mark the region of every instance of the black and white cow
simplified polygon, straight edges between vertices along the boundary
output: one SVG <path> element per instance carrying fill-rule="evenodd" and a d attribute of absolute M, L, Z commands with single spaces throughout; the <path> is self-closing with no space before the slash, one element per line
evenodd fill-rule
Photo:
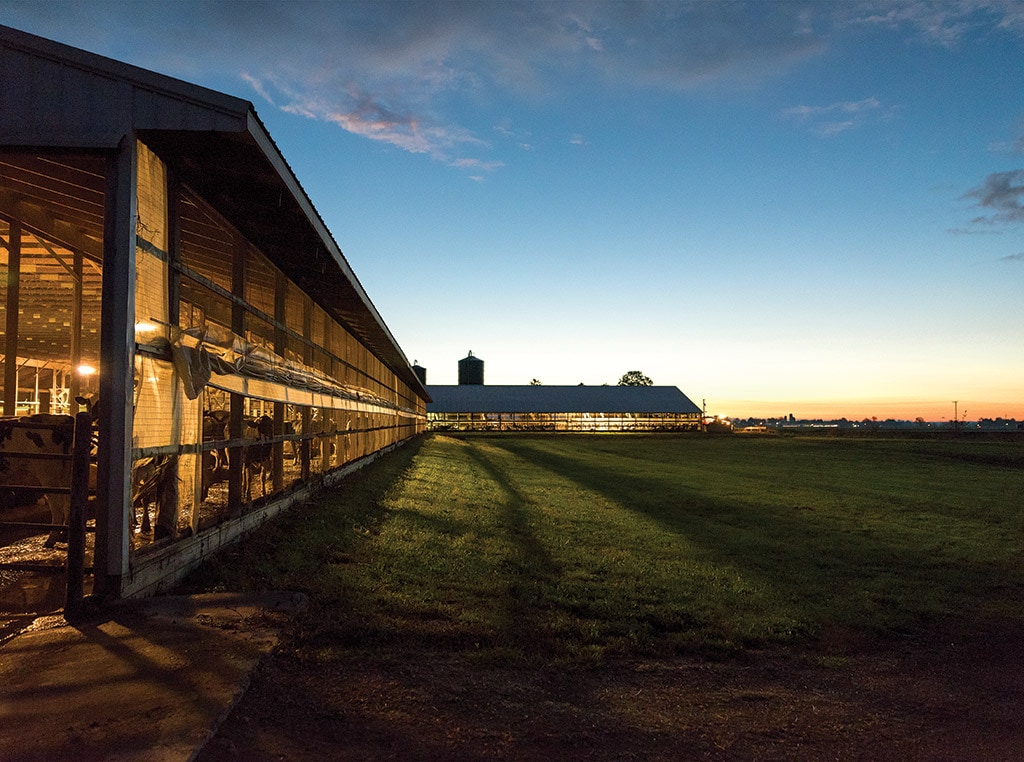
<path fill-rule="evenodd" d="M 70 458 L 74 441 L 74 417 L 67 415 L 38 414 L 22 418 L 9 418 L 0 420 L 0 484 L 7 486 L 31 486 L 68 489 L 71 485 L 72 464 Z M 52 525 L 67 525 L 70 508 L 70 494 L 43 493 L 50 510 Z M 45 547 L 52 547 L 66 535 L 63 530 L 53 529 L 45 543 Z M 33 455 L 56 455 L 69 457 L 38 458 Z"/>

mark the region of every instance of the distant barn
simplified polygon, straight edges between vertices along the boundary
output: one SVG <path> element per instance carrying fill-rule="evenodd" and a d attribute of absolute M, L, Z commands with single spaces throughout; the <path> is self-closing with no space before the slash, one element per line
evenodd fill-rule
<path fill-rule="evenodd" d="M 0 26 L 0 266 L 6 274 L 0 281 L 3 415 L 17 427 L 33 415 L 72 415 L 87 398 L 98 398 L 95 456 L 95 534 L 88 551 L 95 568 L 95 592 L 108 598 L 164 589 L 211 552 L 319 487 L 425 429 L 428 394 L 253 108 L 252 103 Z M 7 488 L 0 503 L 0 522 L 33 492 Z M 10 480 L 33 478 L 33 467 L 9 473 Z M 50 440 L 31 430 L 27 434 L 47 448 Z"/>
<path fill-rule="evenodd" d="M 483 385 L 484 361 L 471 353 L 459 363 L 459 385 L 430 385 L 426 387 L 432 401 L 427 404 L 428 429 L 432 430 L 489 431 L 673 431 L 701 430 L 702 410 L 675 386 L 603 386 Z"/>
<path fill-rule="evenodd" d="M 670 431 L 699 430 L 702 422 L 701 410 L 675 386 L 497 386 L 474 385 L 432 386 L 426 387 L 433 401 L 427 404 L 428 427 L 432 430 L 526 431 L 531 430 L 564 431 Z"/>

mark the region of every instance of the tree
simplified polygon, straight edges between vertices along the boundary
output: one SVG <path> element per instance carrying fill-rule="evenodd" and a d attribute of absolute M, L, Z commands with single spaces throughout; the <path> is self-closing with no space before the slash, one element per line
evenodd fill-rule
<path fill-rule="evenodd" d="M 632 370 L 625 373 L 618 381 L 618 385 L 625 386 L 653 386 L 653 381 L 647 376 L 639 370 Z"/>
<path fill-rule="evenodd" d="M 534 378 L 530 381 L 529 385 L 532 386 L 541 386 L 542 382 L 538 379 Z"/>

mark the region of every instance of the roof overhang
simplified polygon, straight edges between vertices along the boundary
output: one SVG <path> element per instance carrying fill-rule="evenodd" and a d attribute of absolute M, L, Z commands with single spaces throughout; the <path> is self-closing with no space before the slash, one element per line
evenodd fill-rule
<path fill-rule="evenodd" d="M 135 134 L 177 173 L 179 179 L 199 194 L 330 315 L 352 333 L 393 372 L 426 401 L 430 397 L 293 172 L 248 101 L 2 26 L 0 26 L 0 90 L 14 107 L 0 110 L 0 148 L 114 149 L 125 135 Z"/>

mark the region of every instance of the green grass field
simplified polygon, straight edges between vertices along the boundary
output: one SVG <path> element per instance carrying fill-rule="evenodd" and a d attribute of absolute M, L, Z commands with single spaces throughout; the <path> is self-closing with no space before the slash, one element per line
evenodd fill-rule
<path fill-rule="evenodd" d="M 589 435 L 432 436 L 367 467 L 318 501 L 275 521 L 200 570 L 187 584 L 188 589 L 297 589 L 311 594 L 311 612 L 297 634 L 297 647 L 323 658 L 351 649 L 427 648 L 478 654 L 484 660 L 595 663 L 615 654 L 728 653 L 747 648 L 812 643 L 834 631 L 870 638 L 916 637 L 945 622 L 1024 621 L 1024 444 L 1016 442 L 910 439 Z"/>

